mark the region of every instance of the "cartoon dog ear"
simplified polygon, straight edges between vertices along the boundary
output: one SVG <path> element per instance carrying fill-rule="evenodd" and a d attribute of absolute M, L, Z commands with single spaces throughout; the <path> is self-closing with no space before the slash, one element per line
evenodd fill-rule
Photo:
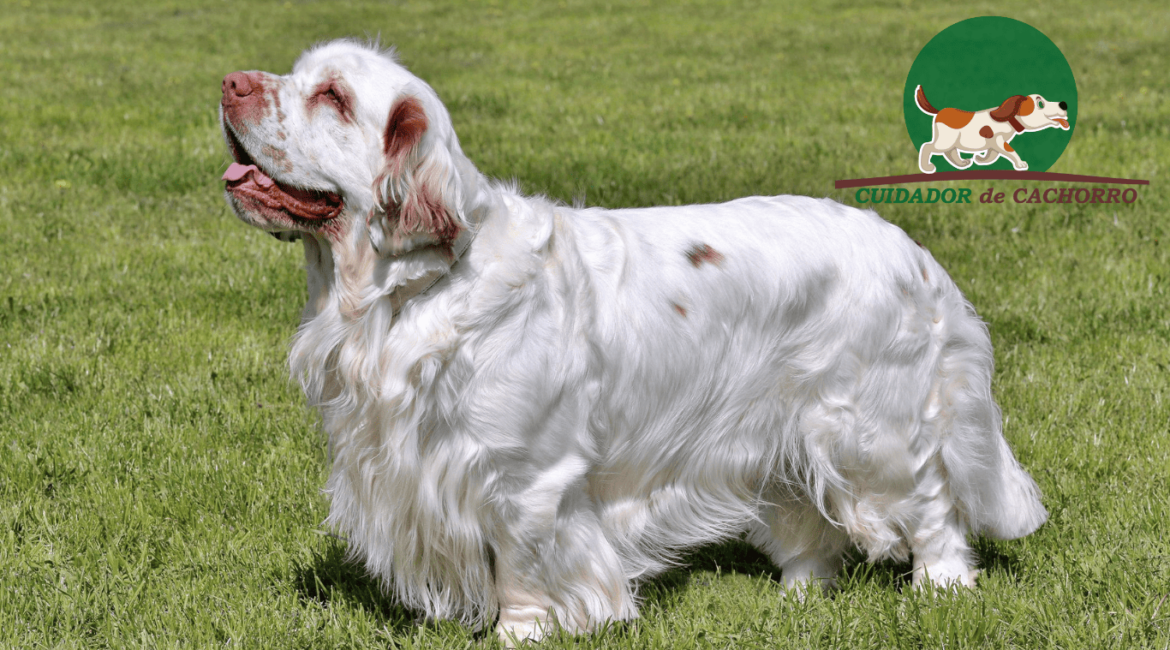
<path fill-rule="evenodd" d="M 1021 105 L 1026 101 L 1031 102 L 1030 97 L 1020 95 L 1010 97 L 1006 100 L 997 108 L 992 110 L 989 114 L 993 119 L 1002 122 L 1006 122 L 1010 124 L 1016 132 L 1022 132 L 1026 129 L 1017 118 L 1020 112 Z"/>
<path fill-rule="evenodd" d="M 1018 115 L 1020 106 L 1023 101 L 1028 98 L 1022 95 L 1010 96 L 998 108 L 994 109 L 990 112 L 990 116 L 994 119 L 1001 122 L 1005 122 Z"/>
<path fill-rule="evenodd" d="M 370 240 L 376 252 L 382 256 L 393 256 L 426 246 L 447 246 L 457 238 L 465 225 L 460 212 L 461 200 L 458 177 L 451 154 L 432 127 L 421 100 L 417 97 L 408 95 L 397 100 L 390 110 L 383 137 L 384 168 L 375 181 L 374 190 L 376 204 L 367 219 Z"/>

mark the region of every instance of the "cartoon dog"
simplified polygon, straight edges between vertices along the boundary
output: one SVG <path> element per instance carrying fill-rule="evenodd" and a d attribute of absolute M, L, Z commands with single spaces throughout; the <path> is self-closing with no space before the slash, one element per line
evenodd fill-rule
<path fill-rule="evenodd" d="M 973 112 L 951 108 L 935 109 L 927 100 L 920 84 L 915 93 L 917 105 L 924 113 L 933 116 L 933 139 L 921 146 L 918 167 L 926 174 L 934 173 L 937 167 L 929 161 L 933 155 L 942 154 L 955 168 L 964 169 L 973 163 L 989 165 L 1002 155 L 1010 160 L 1017 171 L 1026 171 L 1028 166 L 1008 143 L 1017 133 L 1037 131 L 1056 126 L 1064 130 L 1069 130 L 1067 102 L 1049 102 L 1040 95 L 1016 95 L 1008 98 L 999 107 Z M 982 153 L 970 159 L 960 157 L 961 152 Z"/>

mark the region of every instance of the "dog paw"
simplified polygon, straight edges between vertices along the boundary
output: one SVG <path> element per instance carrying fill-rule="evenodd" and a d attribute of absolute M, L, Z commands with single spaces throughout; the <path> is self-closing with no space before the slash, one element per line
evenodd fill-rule
<path fill-rule="evenodd" d="M 512 649 L 520 647 L 526 643 L 538 643 L 543 637 L 543 633 L 539 625 L 510 626 L 506 627 L 498 624 L 496 631 L 500 642 L 504 648 Z"/>
<path fill-rule="evenodd" d="M 824 596 L 828 596 L 837 589 L 837 582 L 835 578 L 822 578 L 811 577 L 784 583 L 784 592 L 787 597 L 792 598 L 801 603 L 805 602 L 807 596 L 811 593 L 816 592 Z"/>
<path fill-rule="evenodd" d="M 938 167 L 932 164 L 928 163 L 924 165 L 920 165 L 920 169 L 923 173 L 930 174 L 934 173 Z"/>
<path fill-rule="evenodd" d="M 800 602 L 804 602 L 807 594 L 817 590 L 823 595 L 827 595 L 837 587 L 835 576 L 840 567 L 840 559 L 835 557 L 813 557 L 794 560 L 783 565 L 781 577 L 783 586 L 787 595 L 796 599 Z"/>
<path fill-rule="evenodd" d="M 496 630 L 500 642 L 507 648 L 515 648 L 526 642 L 538 642 L 544 637 L 551 622 L 547 611 L 532 607 L 502 612 Z"/>
<path fill-rule="evenodd" d="M 957 169 L 965 169 L 971 166 L 973 160 L 969 159 L 962 159 L 962 162 L 954 165 Z"/>
<path fill-rule="evenodd" d="M 935 588 L 951 589 L 956 588 L 974 588 L 979 570 L 968 566 L 961 560 L 953 559 L 949 561 L 944 561 L 928 566 L 915 566 L 912 581 L 915 589 L 924 589 L 928 584 Z"/>
<path fill-rule="evenodd" d="M 1024 171 L 1028 170 L 1028 165 L 1026 162 L 1022 161 L 1020 163 L 1015 165 L 1015 169 L 1018 171 Z"/>

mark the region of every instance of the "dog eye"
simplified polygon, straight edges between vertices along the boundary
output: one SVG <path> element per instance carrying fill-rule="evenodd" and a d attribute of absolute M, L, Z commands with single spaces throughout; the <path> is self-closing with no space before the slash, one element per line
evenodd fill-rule
<path fill-rule="evenodd" d="M 340 96 L 334 86 L 328 86 L 321 94 L 325 98 L 332 102 L 337 106 L 341 106 L 342 101 Z"/>
<path fill-rule="evenodd" d="M 1038 107 L 1041 109 L 1043 109 L 1045 105 L 1045 102 L 1042 100 L 1038 100 Z"/>

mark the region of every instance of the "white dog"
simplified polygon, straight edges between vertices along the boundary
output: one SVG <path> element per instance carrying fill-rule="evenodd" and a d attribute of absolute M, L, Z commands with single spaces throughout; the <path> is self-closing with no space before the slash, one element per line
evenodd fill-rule
<path fill-rule="evenodd" d="M 384 53 L 344 40 L 305 52 L 288 76 L 238 71 L 224 78 L 221 123 L 235 161 L 225 174 L 228 201 L 243 220 L 273 233 L 298 232 L 304 241 L 310 297 L 291 351 L 291 369 L 321 413 L 332 455 L 329 522 L 349 537 L 350 549 L 403 603 L 434 617 L 497 624 L 500 635 L 536 639 L 552 624 L 576 632 L 637 616 L 634 584 L 674 562 L 684 549 L 745 534 L 780 566 L 785 586 L 832 581 L 851 543 L 875 558 L 913 558 L 913 581 L 973 584 L 969 532 L 1009 540 L 1032 532 L 1047 519 L 1035 483 L 1012 457 L 990 389 L 993 360 L 987 329 L 929 252 L 878 216 L 825 200 L 796 197 L 748 198 L 717 205 L 618 210 L 573 209 L 483 178 L 461 150 L 447 112 L 432 89 Z"/>
<path fill-rule="evenodd" d="M 936 166 L 929 161 L 933 155 L 942 155 L 958 169 L 965 169 L 973 163 L 984 165 L 991 164 L 1001 155 L 1009 159 L 1017 171 L 1025 171 L 1029 167 L 1009 143 L 1017 133 L 1037 131 L 1052 127 L 1069 130 L 1067 102 L 1049 102 L 1039 95 L 1016 95 L 1008 98 L 998 107 L 973 112 L 952 108 L 935 109 L 929 102 L 922 87 L 918 86 L 915 93 L 916 102 L 921 112 L 932 116 L 933 139 L 920 147 L 919 164 L 920 170 L 928 174 L 936 171 Z M 960 152 L 981 154 L 970 159 L 961 158 Z"/>

